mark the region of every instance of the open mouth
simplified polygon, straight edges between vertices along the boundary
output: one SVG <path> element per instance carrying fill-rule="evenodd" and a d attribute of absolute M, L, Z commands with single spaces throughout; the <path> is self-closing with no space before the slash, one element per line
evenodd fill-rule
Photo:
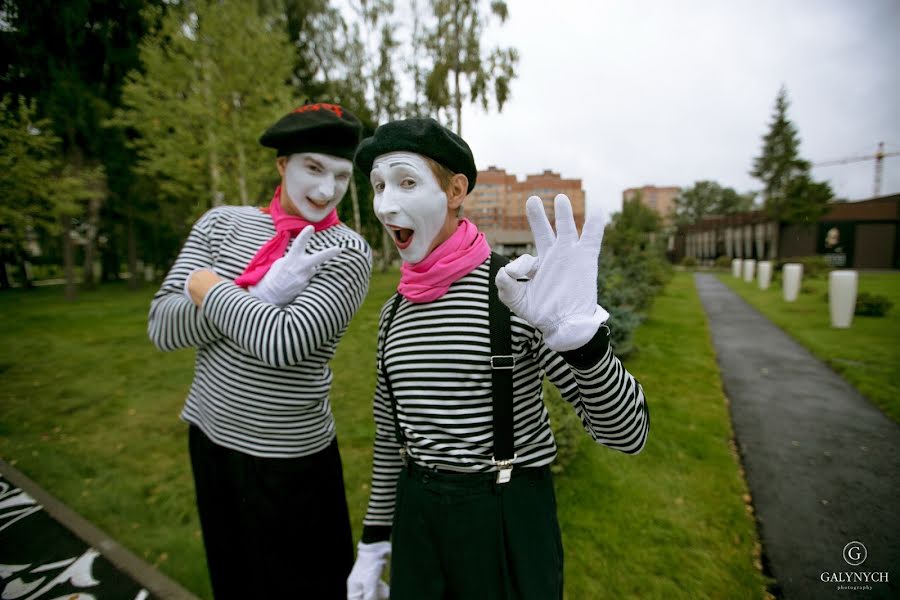
<path fill-rule="evenodd" d="M 393 226 L 389 226 L 395 244 L 398 249 L 406 249 L 411 244 L 414 234 L 414 230 L 410 229 Z"/>

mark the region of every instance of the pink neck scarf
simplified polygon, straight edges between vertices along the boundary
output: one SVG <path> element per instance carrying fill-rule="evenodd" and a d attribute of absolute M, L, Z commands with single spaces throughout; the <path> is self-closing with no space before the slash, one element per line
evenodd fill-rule
<path fill-rule="evenodd" d="M 484 236 L 470 220 L 462 219 L 454 233 L 445 241 L 437 247 L 423 260 L 415 264 L 403 263 L 401 270 L 401 277 L 398 287 L 399 293 L 412 303 L 426 303 L 438 299 L 447 292 L 451 284 L 471 272 L 490 256 L 491 250 Z"/>
<path fill-rule="evenodd" d="M 308 225 L 312 225 L 317 232 L 336 225 L 340 223 L 335 209 L 319 222 L 312 223 L 301 217 L 287 214 L 281 206 L 281 186 L 276 189 L 268 210 L 275 226 L 276 234 L 261 247 L 240 276 L 235 280 L 235 284 L 242 287 L 247 287 L 257 284 L 268 271 L 273 263 L 283 256 L 292 238 Z"/>

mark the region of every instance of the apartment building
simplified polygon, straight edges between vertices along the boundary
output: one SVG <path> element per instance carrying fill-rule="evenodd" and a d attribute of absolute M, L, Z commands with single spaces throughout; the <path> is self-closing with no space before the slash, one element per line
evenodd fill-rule
<path fill-rule="evenodd" d="M 639 198 L 641 203 L 655 211 L 662 217 L 664 226 L 670 225 L 673 221 L 672 216 L 675 210 L 675 198 L 681 193 L 681 187 L 669 186 L 662 187 L 651 185 L 647 185 L 639 188 L 629 188 L 623 191 L 623 201 L 629 201 Z"/>
<path fill-rule="evenodd" d="M 477 184 L 465 202 L 465 216 L 474 222 L 485 234 L 495 250 L 504 254 L 513 255 L 533 251 L 530 230 L 525 212 L 525 202 L 532 195 L 539 196 L 543 201 L 548 218 L 554 222 L 554 199 L 557 194 L 566 194 L 571 201 L 577 228 L 581 229 L 585 216 L 585 195 L 580 179 L 564 179 L 560 174 L 548 169 L 539 174 L 526 175 L 524 181 L 519 181 L 517 177 L 494 165 L 478 172 Z"/>

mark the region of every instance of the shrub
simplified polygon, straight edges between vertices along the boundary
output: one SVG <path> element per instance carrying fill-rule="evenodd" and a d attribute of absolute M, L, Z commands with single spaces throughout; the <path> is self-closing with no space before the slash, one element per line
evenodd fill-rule
<path fill-rule="evenodd" d="M 785 258 L 778 261 L 777 270 L 781 271 L 785 263 L 800 263 L 803 267 L 803 278 L 818 278 L 826 276 L 831 269 L 831 267 L 824 256 L 818 255 L 813 256 Z"/>
<path fill-rule="evenodd" d="M 623 360 L 634 350 L 632 336 L 634 332 L 643 320 L 643 316 L 625 307 L 613 305 L 607 309 L 610 314 L 608 324 L 611 333 L 610 342 L 617 357 Z"/>
<path fill-rule="evenodd" d="M 881 317 L 885 316 L 893 304 L 887 296 L 863 292 L 857 295 L 855 310 L 855 315 L 866 316 Z"/>
<path fill-rule="evenodd" d="M 681 265 L 688 268 L 693 268 L 697 266 L 697 261 L 695 257 L 686 256 L 681 260 Z"/>
<path fill-rule="evenodd" d="M 557 446 L 557 460 L 552 464 L 551 469 L 553 473 L 562 473 L 578 453 L 579 446 L 581 439 L 585 434 L 581 421 L 571 405 L 562 398 L 557 388 L 544 379 L 544 400 L 549 414 L 551 427 Z"/>
<path fill-rule="evenodd" d="M 718 268 L 730 269 L 733 260 L 730 256 L 723 255 L 716 258 L 715 262 L 715 266 Z"/>

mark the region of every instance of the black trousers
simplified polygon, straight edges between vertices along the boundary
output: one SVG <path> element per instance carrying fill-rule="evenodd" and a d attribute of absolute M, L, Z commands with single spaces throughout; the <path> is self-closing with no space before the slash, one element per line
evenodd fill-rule
<path fill-rule="evenodd" d="M 563 588 L 563 555 L 552 476 L 548 467 L 514 469 L 512 481 L 504 484 L 495 483 L 496 473 L 462 474 L 434 471 L 411 465 L 400 474 L 392 535 L 391 600 L 560 600 Z"/>
<path fill-rule="evenodd" d="M 196 426 L 190 426 L 189 444 L 197 501 L 213 592 L 217 600 L 303 598 L 344 600 L 346 596 L 346 579 L 352 567 L 354 555 L 340 456 L 336 440 L 326 449 L 314 455 L 293 459 L 260 458 L 222 447 L 212 442 Z"/>

